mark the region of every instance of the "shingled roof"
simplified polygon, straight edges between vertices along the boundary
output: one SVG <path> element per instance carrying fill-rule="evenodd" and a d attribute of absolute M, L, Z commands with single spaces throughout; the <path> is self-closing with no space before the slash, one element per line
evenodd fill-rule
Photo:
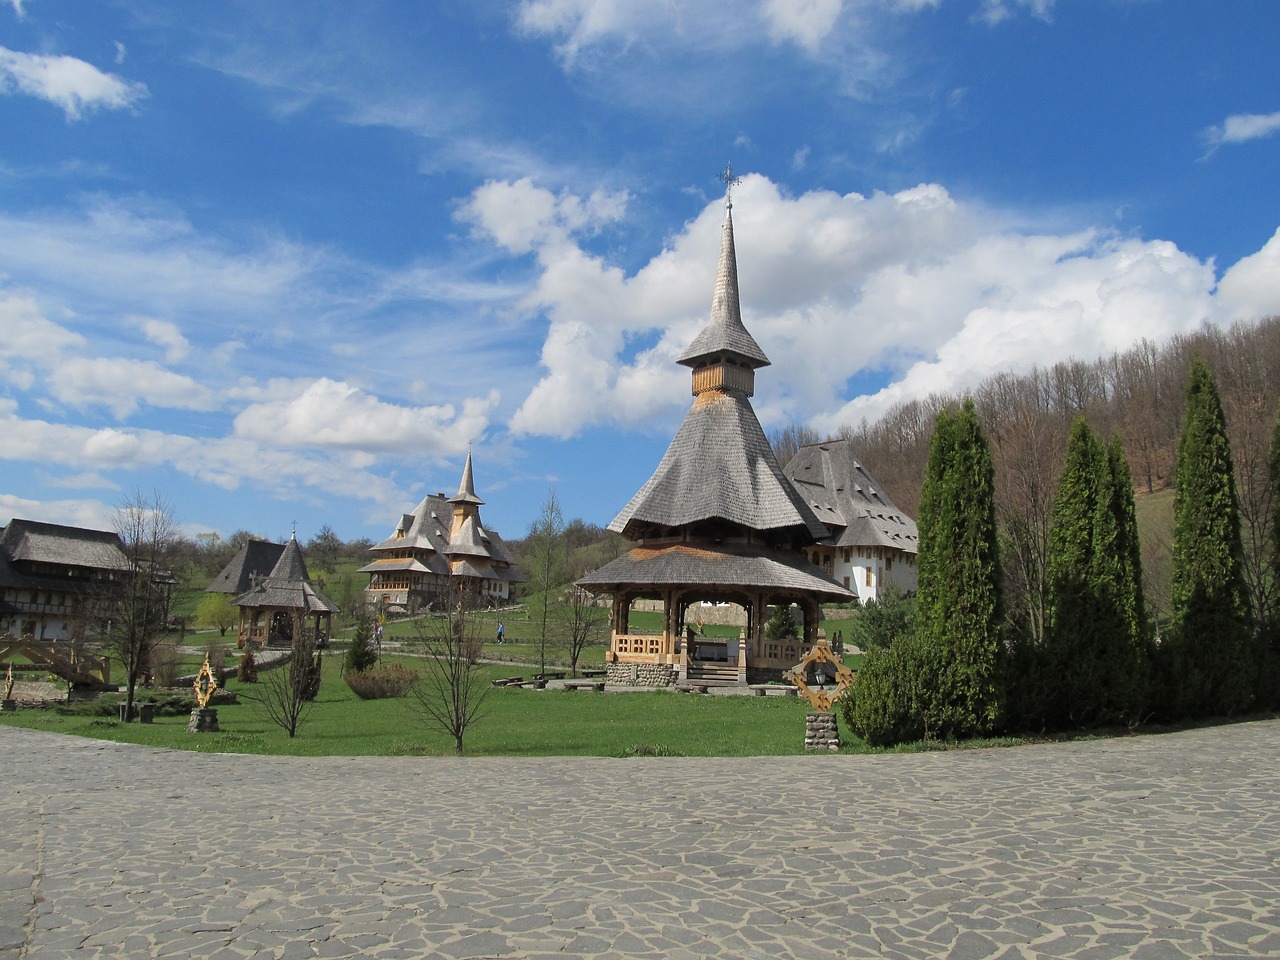
<path fill-rule="evenodd" d="M 828 536 L 826 529 L 786 479 L 747 399 L 735 392 L 709 391 L 698 396 L 653 476 L 609 525 L 609 529 L 632 537 L 643 524 L 677 527 L 707 519 L 720 519 L 759 531 L 800 527 L 813 541 Z"/>
<path fill-rule="evenodd" d="M 317 590 L 310 579 L 301 550 L 295 535 L 283 548 L 280 556 L 270 574 L 232 601 L 233 605 L 254 608 L 278 608 L 300 610 L 310 613 L 340 613 L 340 607 Z"/>
<path fill-rule="evenodd" d="M 578 580 L 579 585 L 597 592 L 612 592 L 623 586 L 652 584 L 656 587 L 676 583 L 689 588 L 705 587 L 718 592 L 730 587 L 765 588 L 843 600 L 848 600 L 849 591 L 795 552 L 741 544 L 720 544 L 713 550 L 685 544 L 654 548 L 640 546 Z"/>
<path fill-rule="evenodd" d="M 255 578 L 263 578 L 272 571 L 285 549 L 283 544 L 259 540 L 247 540 L 232 559 L 206 588 L 206 592 L 225 593 L 236 595 L 242 594 L 252 586 Z"/>
<path fill-rule="evenodd" d="M 803 446 L 784 468 L 785 476 L 831 532 L 834 546 L 886 546 L 912 553 L 918 552 L 918 530 L 915 521 L 901 510 L 869 473 L 857 457 L 852 443 L 844 438 Z"/>
<path fill-rule="evenodd" d="M 15 518 L 0 533 L 0 551 L 15 564 L 48 564 L 99 570 L 120 571 L 129 570 L 129 563 L 118 534 L 111 532 Z"/>

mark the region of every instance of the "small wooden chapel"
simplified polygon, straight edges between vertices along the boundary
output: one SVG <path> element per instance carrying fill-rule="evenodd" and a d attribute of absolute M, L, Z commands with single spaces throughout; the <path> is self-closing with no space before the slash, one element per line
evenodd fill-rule
<path fill-rule="evenodd" d="M 594 593 L 612 595 L 612 640 L 605 660 L 608 682 L 665 686 L 690 679 L 743 683 L 777 679 L 800 660 L 816 641 L 822 601 L 848 602 L 856 596 L 805 557 L 804 549 L 830 534 L 784 474 L 751 406 L 756 370 L 771 363 L 742 322 L 732 216 L 732 173 L 726 170 L 726 208 L 710 320 L 676 362 L 692 369 L 693 405 L 653 475 L 608 527 L 636 544 L 627 553 L 580 579 L 577 584 Z M 736 641 L 697 636 L 690 610 L 704 603 L 736 603 L 746 611 L 746 626 Z M 772 608 L 795 605 L 801 610 L 800 637 L 767 641 L 764 629 Z M 661 634 L 631 633 L 628 620 L 635 601 L 659 600 L 664 615 Z"/>

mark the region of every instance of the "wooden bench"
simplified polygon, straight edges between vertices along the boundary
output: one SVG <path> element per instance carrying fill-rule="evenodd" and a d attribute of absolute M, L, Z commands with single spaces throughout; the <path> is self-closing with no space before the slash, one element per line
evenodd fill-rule
<path fill-rule="evenodd" d="M 674 688 L 680 692 L 689 693 L 708 694 L 709 685 L 705 683 L 692 682 L 677 683 Z"/>
<path fill-rule="evenodd" d="M 507 678 L 495 679 L 491 681 L 492 686 L 497 687 L 502 687 L 522 685 L 526 682 L 523 677 L 511 677 Z"/>
<path fill-rule="evenodd" d="M 603 669 L 591 669 L 589 670 L 583 670 L 579 671 L 581 677 L 588 678 L 602 677 L 606 676 L 606 671 Z"/>
<path fill-rule="evenodd" d="M 564 689 L 569 690 L 589 689 L 595 692 L 603 692 L 605 687 L 605 681 L 600 679 L 579 679 L 577 680 L 564 680 L 563 685 Z"/>

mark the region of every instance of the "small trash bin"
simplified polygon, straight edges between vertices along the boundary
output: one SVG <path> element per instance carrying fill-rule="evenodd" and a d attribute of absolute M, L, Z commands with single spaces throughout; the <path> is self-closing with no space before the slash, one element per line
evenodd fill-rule
<path fill-rule="evenodd" d="M 118 704 L 119 716 L 119 720 L 122 722 L 126 722 L 128 718 L 128 702 L 121 702 Z"/>
<path fill-rule="evenodd" d="M 137 705 L 139 721 L 144 724 L 151 724 L 154 718 L 155 704 L 150 702 L 145 702 Z"/>

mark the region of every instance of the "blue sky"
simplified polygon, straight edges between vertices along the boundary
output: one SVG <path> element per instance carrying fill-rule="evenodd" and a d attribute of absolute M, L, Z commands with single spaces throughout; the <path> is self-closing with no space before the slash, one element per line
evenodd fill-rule
<path fill-rule="evenodd" d="M 162 493 L 187 531 L 309 537 L 326 522 L 341 536 L 380 539 L 426 492 L 455 492 L 469 446 L 486 523 L 508 537 L 522 536 L 553 485 L 566 514 L 605 525 L 651 474 L 690 403 L 688 371 L 673 362 L 708 317 L 723 204 L 717 173 L 731 160 L 744 321 L 774 363 L 758 374 L 755 407 L 767 431 L 798 421 L 825 432 L 929 392 L 964 390 L 993 373 L 1125 349 L 1137 340 L 1280 313 L 1280 3 L 1263 0 L 715 0 L 328 3 L 4 0 L 0 4 L 0 523 L 14 516 L 103 527 L 133 489 Z"/>

